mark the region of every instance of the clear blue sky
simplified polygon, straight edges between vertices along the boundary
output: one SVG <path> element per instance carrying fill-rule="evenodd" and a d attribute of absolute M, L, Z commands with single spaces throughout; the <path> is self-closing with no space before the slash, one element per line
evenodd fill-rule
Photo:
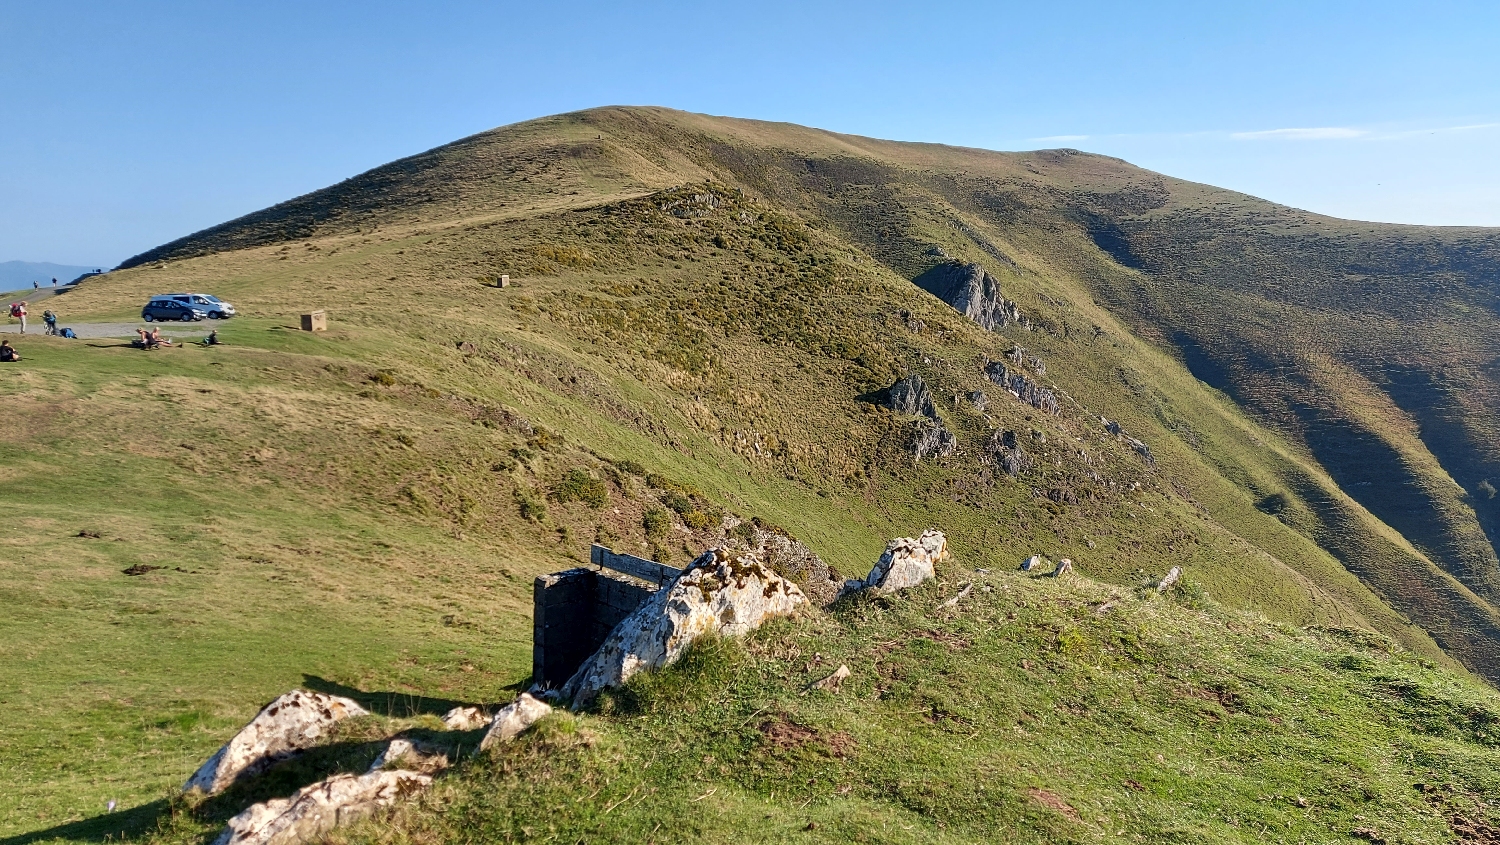
<path fill-rule="evenodd" d="M 879 137 L 1008 149 L 1068 146 L 1120 156 L 1145 167 L 1333 215 L 1393 222 L 1500 225 L 1500 2 L 1284 2 L 855 3 L 644 3 L 280 2 L 91 2 L 0 0 L 0 258 L 107 266 L 167 240 L 338 181 L 379 164 L 502 124 L 601 104 L 653 104 L 709 113 L 788 121 Z"/>

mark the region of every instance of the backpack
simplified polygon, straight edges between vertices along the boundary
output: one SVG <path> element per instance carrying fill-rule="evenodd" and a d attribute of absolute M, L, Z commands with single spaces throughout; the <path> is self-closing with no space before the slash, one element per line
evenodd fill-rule
<path fill-rule="evenodd" d="M 20 317 L 22 313 L 20 304 L 12 303 L 10 307 L 10 317 Z"/>
<path fill-rule="evenodd" d="M 61 336 L 65 338 L 76 338 L 76 334 L 74 332 L 71 328 L 64 328 L 61 333 Z"/>

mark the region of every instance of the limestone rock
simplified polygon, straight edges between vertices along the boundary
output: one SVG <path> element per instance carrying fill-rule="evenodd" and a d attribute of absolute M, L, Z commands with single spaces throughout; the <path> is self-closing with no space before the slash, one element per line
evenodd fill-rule
<path fill-rule="evenodd" d="M 1073 571 L 1073 562 L 1067 558 L 1063 558 L 1058 563 L 1054 571 L 1050 573 L 1050 577 L 1060 577 Z"/>
<path fill-rule="evenodd" d="M 1032 555 L 1023 561 L 1019 567 L 1021 571 L 1032 571 L 1039 568 L 1042 564 L 1042 557 L 1039 555 Z"/>
<path fill-rule="evenodd" d="M 1043 387 L 1023 372 L 1009 369 L 1003 362 L 991 361 L 984 366 L 983 371 L 992 382 L 1004 388 L 1019 400 L 1051 415 L 1061 414 L 1061 407 L 1054 392 L 1050 389 Z"/>
<path fill-rule="evenodd" d="M 280 696 L 261 710 L 259 714 L 203 765 L 185 784 L 184 791 L 200 791 L 211 795 L 221 791 L 240 778 L 257 774 L 277 762 L 314 745 L 334 723 L 351 717 L 369 714 L 351 699 L 298 689 Z"/>
<path fill-rule="evenodd" d="M 937 418 L 936 410 L 930 391 L 920 375 L 914 374 L 898 380 L 888 389 L 888 406 L 896 413 L 909 416 L 923 415 L 933 420 Z"/>
<path fill-rule="evenodd" d="M 966 264 L 958 261 L 946 261 L 935 266 L 913 280 L 916 285 L 936 296 L 985 329 L 993 331 L 1019 319 L 1021 313 L 1014 302 L 1004 299 L 997 280 L 977 263 Z"/>
<path fill-rule="evenodd" d="M 992 435 L 985 448 L 985 458 L 1000 468 L 1012 477 L 1016 477 L 1032 468 L 1035 464 L 1021 447 L 1017 433 L 1013 431 L 1001 431 L 997 430 Z"/>
<path fill-rule="evenodd" d="M 447 768 L 451 763 L 448 753 L 441 749 L 403 738 L 397 738 L 391 740 L 369 768 L 368 772 L 375 772 L 394 767 L 424 774 L 434 774 Z"/>
<path fill-rule="evenodd" d="M 480 745 L 482 751 L 497 744 L 511 740 L 551 712 L 551 706 L 527 693 L 522 693 L 515 701 L 499 710 L 493 719 L 487 732 Z"/>
<path fill-rule="evenodd" d="M 812 602 L 820 606 L 828 605 L 837 597 L 841 583 L 836 572 L 805 544 L 778 529 L 770 528 L 757 521 L 753 525 L 747 543 L 748 549 L 758 555 L 772 570 L 794 582 Z"/>
<path fill-rule="evenodd" d="M 492 718 L 480 708 L 475 706 L 459 706 L 448 711 L 442 718 L 443 723 L 449 730 L 462 731 L 474 730 L 489 724 Z"/>
<path fill-rule="evenodd" d="M 618 624 L 600 648 L 561 689 L 564 697 L 571 699 L 574 709 L 588 705 L 603 689 L 620 685 L 640 671 L 666 666 L 676 661 L 692 641 L 708 632 L 734 636 L 749 632 L 771 617 L 790 615 L 808 601 L 799 587 L 772 571 L 758 556 L 750 553 L 736 553 L 722 548 L 710 550 L 691 563 L 671 585 L 659 591 Z"/>
<path fill-rule="evenodd" d="M 967 393 L 967 398 L 972 407 L 977 411 L 984 412 L 987 408 L 987 399 L 986 395 L 983 391 L 975 390 Z"/>
<path fill-rule="evenodd" d="M 924 421 L 916 424 L 913 428 L 908 446 L 918 461 L 930 457 L 949 457 L 957 450 L 957 438 L 938 421 Z"/>
<path fill-rule="evenodd" d="M 226 829 L 215 841 L 213 845 L 293 845 L 314 840 L 336 827 L 370 816 L 376 811 L 414 795 L 431 785 L 431 777 L 417 772 L 397 770 L 393 771 L 373 771 L 363 775 L 341 774 L 303 788 L 286 799 L 274 799 L 252 806 L 230 820 Z"/>
<path fill-rule="evenodd" d="M 886 550 L 864 580 L 846 582 L 845 592 L 866 589 L 876 589 L 886 593 L 915 586 L 935 577 L 935 564 L 947 557 L 946 536 L 941 532 L 931 528 L 918 538 L 897 538 L 888 543 Z"/>
<path fill-rule="evenodd" d="M 1181 576 L 1181 568 L 1174 566 L 1169 571 L 1161 580 L 1156 587 L 1156 592 L 1161 593 L 1169 589 L 1179 581 Z"/>

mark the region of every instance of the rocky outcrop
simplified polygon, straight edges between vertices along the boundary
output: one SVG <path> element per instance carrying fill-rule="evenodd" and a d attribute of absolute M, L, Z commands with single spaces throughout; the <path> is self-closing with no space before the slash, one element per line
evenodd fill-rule
<path fill-rule="evenodd" d="M 865 579 L 846 581 L 844 593 L 869 589 L 887 593 L 916 586 L 935 577 L 935 564 L 947 557 L 946 536 L 941 532 L 931 528 L 918 538 L 897 538 L 888 543 L 887 548 Z"/>
<path fill-rule="evenodd" d="M 908 445 L 909 449 L 918 461 L 928 458 L 950 456 L 956 452 L 958 444 L 956 436 L 946 429 L 940 421 L 920 421 L 913 426 Z"/>
<path fill-rule="evenodd" d="M 795 583 L 812 602 L 820 606 L 828 605 L 836 598 L 842 583 L 835 572 L 815 553 L 806 545 L 782 531 L 767 527 L 758 521 L 752 523 L 746 547 L 761 558 L 772 570 Z M 734 528 L 740 523 L 736 522 L 727 527 Z"/>
<path fill-rule="evenodd" d="M 975 390 L 967 393 L 967 398 L 970 404 L 976 411 L 983 412 L 987 409 L 987 399 L 986 395 L 983 391 Z"/>
<path fill-rule="evenodd" d="M 749 632 L 771 617 L 790 615 L 808 601 L 798 586 L 774 572 L 757 555 L 715 548 L 694 560 L 670 586 L 660 590 L 616 626 L 602 646 L 563 686 L 561 693 L 575 709 L 589 705 L 602 690 L 620 685 L 640 671 L 672 665 L 699 636 L 710 633 L 733 636 Z"/>
<path fill-rule="evenodd" d="M 1046 413 L 1056 415 L 1062 411 L 1054 391 L 1043 387 L 1022 371 L 1009 369 L 1005 363 L 998 361 L 991 361 L 984 365 L 984 373 L 989 380 L 1005 389 L 1019 400 Z"/>
<path fill-rule="evenodd" d="M 1012 477 L 1017 477 L 1033 467 L 1033 462 L 1019 444 L 1018 435 L 1013 431 L 997 431 L 992 434 L 986 446 L 985 455 L 986 459 L 999 467 Z"/>
<path fill-rule="evenodd" d="M 913 374 L 898 380 L 889 388 L 887 406 L 896 413 L 909 416 L 921 415 L 936 420 L 937 416 L 935 406 L 930 391 L 920 375 Z"/>
<path fill-rule="evenodd" d="M 480 750 L 486 750 L 497 744 L 510 741 L 544 717 L 553 711 L 551 706 L 527 693 L 522 693 L 515 701 L 498 711 L 480 745 Z"/>
<path fill-rule="evenodd" d="M 1029 572 L 1039 569 L 1043 562 L 1041 555 L 1031 555 L 1023 561 L 1019 567 L 1020 571 L 1025 571 Z"/>
<path fill-rule="evenodd" d="M 1012 322 L 1019 322 L 1023 317 L 1015 303 L 1003 297 L 997 280 L 978 264 L 967 264 L 956 261 L 948 261 L 935 266 L 913 280 L 915 284 L 942 300 L 986 330 L 994 331 Z"/>
<path fill-rule="evenodd" d="M 1006 358 L 1013 364 L 1017 366 L 1025 366 L 1029 368 L 1039 376 L 1046 374 L 1046 367 L 1040 358 L 1030 354 L 1022 347 L 1015 345 L 1006 354 Z"/>
<path fill-rule="evenodd" d="M 368 817 L 378 810 L 414 795 L 431 785 L 431 777 L 417 772 L 397 770 L 393 771 L 373 771 L 363 775 L 341 774 L 300 789 L 289 798 L 269 800 L 252 806 L 230 820 L 226 829 L 215 841 L 213 845 L 292 845 L 315 840 L 338 826 Z"/>
<path fill-rule="evenodd" d="M 269 704 L 228 743 L 200 767 L 184 786 L 184 791 L 198 791 L 212 795 L 221 791 L 240 778 L 257 774 L 277 762 L 315 745 L 335 723 L 351 717 L 369 714 L 351 699 L 298 689 L 282 695 Z"/>

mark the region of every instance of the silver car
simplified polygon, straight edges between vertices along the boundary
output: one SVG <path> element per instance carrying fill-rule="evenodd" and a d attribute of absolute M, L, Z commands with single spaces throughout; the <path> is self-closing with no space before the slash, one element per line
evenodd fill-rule
<path fill-rule="evenodd" d="M 204 312 L 209 319 L 225 319 L 236 316 L 237 312 L 232 304 L 221 300 L 212 295 L 197 293 L 180 293 L 156 296 L 152 299 L 171 299 L 187 306 Z"/>

